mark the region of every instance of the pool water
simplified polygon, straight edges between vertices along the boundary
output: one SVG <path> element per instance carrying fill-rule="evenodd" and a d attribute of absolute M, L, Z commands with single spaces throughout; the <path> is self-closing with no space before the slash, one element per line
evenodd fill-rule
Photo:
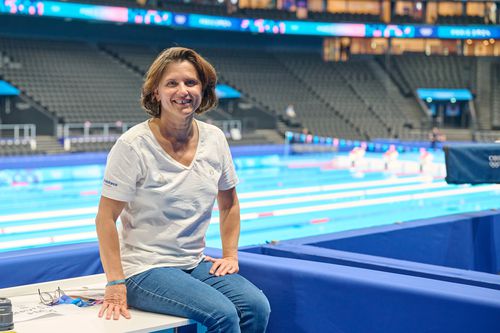
<path fill-rule="evenodd" d="M 234 159 L 240 181 L 237 188 L 241 207 L 241 227 L 240 246 L 250 245 L 327 233 L 436 217 L 454 214 L 500 208 L 500 187 L 496 185 L 463 186 L 449 185 L 444 181 L 444 168 L 442 155 L 436 154 L 432 166 L 426 166 L 427 172 L 420 167 L 418 154 L 401 154 L 399 160 L 388 165 L 381 154 L 370 154 L 362 161 L 357 160 L 355 166 L 347 154 L 324 154 L 287 156 L 274 155 Z M 94 221 L 100 194 L 104 165 L 0 170 L 0 252 L 29 248 L 92 241 L 96 240 Z M 206 240 L 207 246 L 220 247 L 218 212 L 215 206 Z"/>

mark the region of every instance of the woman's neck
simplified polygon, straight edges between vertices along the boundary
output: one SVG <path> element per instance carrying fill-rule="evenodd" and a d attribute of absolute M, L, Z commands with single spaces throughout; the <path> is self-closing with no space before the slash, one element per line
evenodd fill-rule
<path fill-rule="evenodd" d="M 188 142 L 193 137 L 195 133 L 194 118 L 189 116 L 181 121 L 175 121 L 172 119 L 153 118 L 152 122 L 156 125 L 162 137 L 174 143 L 184 143 Z"/>

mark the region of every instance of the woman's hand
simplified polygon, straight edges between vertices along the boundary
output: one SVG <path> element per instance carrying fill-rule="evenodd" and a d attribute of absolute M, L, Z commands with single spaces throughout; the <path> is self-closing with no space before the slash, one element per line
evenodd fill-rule
<path fill-rule="evenodd" d="M 106 312 L 106 319 L 109 320 L 113 316 L 114 321 L 120 319 L 120 314 L 124 316 L 125 318 L 130 319 L 131 317 L 127 307 L 127 300 L 126 295 L 127 293 L 125 284 L 117 284 L 119 285 L 107 286 L 105 290 L 104 300 L 98 315 L 101 319 Z"/>
<path fill-rule="evenodd" d="M 210 270 L 210 274 L 214 274 L 216 276 L 223 276 L 227 274 L 236 274 L 239 270 L 238 259 L 233 257 L 228 257 L 217 259 L 213 258 L 209 256 L 205 256 L 205 261 L 213 262 L 213 264 Z"/>

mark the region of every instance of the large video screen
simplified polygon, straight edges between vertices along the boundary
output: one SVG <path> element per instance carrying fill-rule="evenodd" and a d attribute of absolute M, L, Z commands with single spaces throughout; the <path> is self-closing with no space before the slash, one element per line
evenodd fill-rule
<path fill-rule="evenodd" d="M 353 37 L 420 38 L 468 39 L 500 38 L 500 26 L 447 26 L 372 24 L 289 21 L 276 21 L 259 18 L 240 18 L 171 12 L 138 8 L 132 8 L 49 1 L 15 0 L 0 0 L 0 14 L 71 18 L 83 20 L 92 20 L 144 25 L 175 26 L 198 29 L 237 31 L 261 34 L 276 34 Z"/>

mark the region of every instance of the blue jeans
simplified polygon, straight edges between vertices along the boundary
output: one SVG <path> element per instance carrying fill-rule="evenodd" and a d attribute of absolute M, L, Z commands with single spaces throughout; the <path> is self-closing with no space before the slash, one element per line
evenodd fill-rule
<path fill-rule="evenodd" d="M 169 267 L 155 268 L 126 279 L 127 291 L 127 301 L 130 306 L 147 311 L 185 317 L 192 319 L 207 327 L 207 333 L 218 332 L 222 333 L 243 332 L 254 333 L 265 332 L 270 312 L 270 305 L 264 293 L 243 277 L 237 274 L 232 274 L 218 277 L 209 273 L 212 263 L 208 262 L 201 262 L 195 269 L 186 271 L 176 268 Z"/>

